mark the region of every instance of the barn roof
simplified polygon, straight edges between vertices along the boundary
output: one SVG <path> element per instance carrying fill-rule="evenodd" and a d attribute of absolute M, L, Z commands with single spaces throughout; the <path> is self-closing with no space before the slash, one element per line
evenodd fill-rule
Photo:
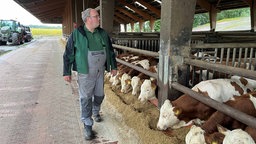
<path fill-rule="evenodd" d="M 115 14 L 114 12 L 115 20 L 121 23 L 126 23 L 142 21 L 146 21 L 152 19 L 160 19 L 161 13 L 160 15 L 161 9 L 161 0 L 115 0 Z M 52 23 L 61 24 L 63 20 L 63 13 L 65 9 L 68 0 L 13 0 L 20 5 L 36 17 L 43 23 Z M 245 7 L 249 7 L 249 2 L 252 0 L 197 0 L 196 11 L 195 13 L 202 13 L 210 11 L 211 7 L 213 6 L 219 11 L 223 10 L 241 8 Z M 96 8 L 99 4 L 99 0 L 94 0 L 91 4 Z"/>

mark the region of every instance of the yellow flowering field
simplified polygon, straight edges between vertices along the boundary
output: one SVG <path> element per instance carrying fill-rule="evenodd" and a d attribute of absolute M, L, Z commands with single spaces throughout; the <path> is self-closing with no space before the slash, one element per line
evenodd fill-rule
<path fill-rule="evenodd" d="M 31 28 L 32 34 L 34 36 L 61 36 L 62 34 L 62 29 L 51 29 L 37 28 Z"/>

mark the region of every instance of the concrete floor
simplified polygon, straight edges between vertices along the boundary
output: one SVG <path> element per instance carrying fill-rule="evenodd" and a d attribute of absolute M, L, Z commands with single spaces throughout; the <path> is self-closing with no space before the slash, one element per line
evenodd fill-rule
<path fill-rule="evenodd" d="M 64 82 L 62 75 L 62 55 L 64 50 L 64 46 L 59 37 L 52 37 L 50 38 L 43 38 L 35 40 L 31 43 L 20 46 L 11 52 L 0 56 L 0 75 L 1 79 L 0 88 L 0 127 L 1 131 L 0 136 L 0 143 L 3 144 L 81 144 L 91 144 L 96 143 L 100 144 L 131 143 L 131 144 L 140 143 L 136 133 L 122 122 L 122 117 L 107 100 L 103 102 L 102 111 L 103 121 L 100 123 L 95 123 L 93 128 L 97 134 L 97 138 L 92 141 L 84 141 L 83 134 L 83 127 L 79 119 L 79 104 L 75 81 L 73 81 L 71 85 Z"/>

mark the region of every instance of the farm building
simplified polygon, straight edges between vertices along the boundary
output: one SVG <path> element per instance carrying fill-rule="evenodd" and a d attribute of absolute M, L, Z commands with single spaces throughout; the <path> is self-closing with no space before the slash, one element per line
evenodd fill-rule
<path fill-rule="evenodd" d="M 150 102 L 160 109 L 166 100 L 175 101 L 185 94 L 218 111 L 224 113 L 242 123 L 255 129 L 256 123 L 256 117 L 223 104 L 224 101 L 217 101 L 210 97 L 205 96 L 205 91 L 201 91 L 202 86 L 198 88 L 200 90 L 192 90 L 198 83 L 212 79 L 231 79 L 231 76 L 238 76 L 239 81 L 246 86 L 250 84 L 250 88 L 246 87 L 240 95 L 244 94 L 249 91 L 255 91 L 256 87 L 256 49 L 255 40 L 256 36 L 255 32 L 256 26 L 256 0 L 149 0 L 57 0 L 53 1 L 47 0 L 14 0 L 20 5 L 30 12 L 44 23 L 62 24 L 63 37 L 68 38 L 75 26 L 84 24 L 80 16 L 81 11 L 89 7 L 97 9 L 100 14 L 101 26 L 111 35 L 113 46 L 117 55 L 117 60 L 119 66 L 124 65 L 130 68 L 130 74 L 133 69 L 137 71 L 136 75 L 130 75 L 130 79 L 135 76 L 142 75 L 150 77 L 143 81 L 143 85 L 145 81 L 156 86 L 149 89 L 153 91 L 152 97 L 142 98 L 143 89 L 140 89 L 140 94 L 137 94 L 139 100 Z M 224 10 L 237 9 L 240 8 L 250 8 L 250 29 L 241 31 L 224 31 L 220 32 L 216 31 L 216 22 L 218 13 Z M 135 102 L 131 86 L 129 90 L 122 89 L 122 83 L 121 79 L 123 75 L 119 76 L 120 81 L 115 84 L 111 81 L 109 82 L 110 77 L 106 79 L 107 83 L 114 92 L 127 104 L 133 104 L 134 108 L 139 112 L 147 112 L 147 110 Z M 194 14 L 209 13 L 210 25 L 209 31 L 202 31 L 192 32 Z M 156 125 L 159 115 L 155 114 L 155 118 L 149 120 L 149 127 L 154 130 L 157 130 Z M 161 26 L 160 32 L 154 32 L 154 25 L 157 20 L 160 20 Z M 144 24 L 149 21 L 151 32 L 144 32 Z M 224 85 L 221 89 L 213 89 L 223 94 L 222 90 L 229 89 L 228 85 Z M 138 23 L 140 32 L 134 32 L 134 26 Z M 138 62 L 147 59 L 148 67 Z M 141 57 L 133 62 L 130 58 L 136 56 Z M 242 83 L 240 78 L 245 78 L 246 84 Z M 180 134 L 171 134 L 165 131 L 166 135 L 174 135 L 178 136 Z M 231 87 L 235 85 L 231 80 Z M 127 32 L 129 27 L 132 32 Z M 211 95 L 208 90 L 206 95 Z M 155 70 L 149 69 L 154 66 Z M 232 96 L 237 96 L 237 94 L 232 94 Z"/>

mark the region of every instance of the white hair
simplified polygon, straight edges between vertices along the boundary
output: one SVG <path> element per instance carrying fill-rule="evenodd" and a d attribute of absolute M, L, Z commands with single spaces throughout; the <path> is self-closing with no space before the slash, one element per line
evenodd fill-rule
<path fill-rule="evenodd" d="M 90 17 L 90 10 L 91 12 L 92 8 L 87 8 L 87 9 L 81 12 L 81 16 L 84 23 L 85 21 L 86 23 L 87 17 Z"/>

